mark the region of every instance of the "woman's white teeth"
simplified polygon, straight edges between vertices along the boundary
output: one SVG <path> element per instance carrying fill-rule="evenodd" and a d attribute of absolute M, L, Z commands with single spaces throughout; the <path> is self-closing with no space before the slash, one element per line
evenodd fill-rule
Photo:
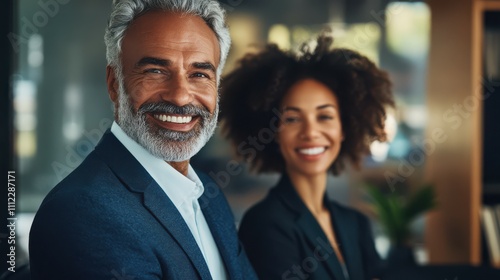
<path fill-rule="evenodd" d="M 191 122 L 192 118 L 192 116 L 173 116 L 161 114 L 155 114 L 154 117 L 159 120 L 164 122 L 181 123 L 187 123 Z"/>
<path fill-rule="evenodd" d="M 322 153 L 327 149 L 324 147 L 314 147 L 316 148 L 299 149 L 298 152 L 302 154 L 309 155 L 317 155 Z"/>

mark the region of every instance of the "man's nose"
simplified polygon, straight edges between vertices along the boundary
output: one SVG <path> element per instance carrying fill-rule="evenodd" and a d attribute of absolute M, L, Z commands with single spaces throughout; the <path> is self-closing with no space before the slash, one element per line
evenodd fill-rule
<path fill-rule="evenodd" d="M 180 107 L 189 104 L 193 101 L 193 96 L 189 88 L 189 84 L 186 77 L 184 77 L 181 75 L 174 75 L 169 82 L 166 90 L 162 94 L 162 99 Z"/>

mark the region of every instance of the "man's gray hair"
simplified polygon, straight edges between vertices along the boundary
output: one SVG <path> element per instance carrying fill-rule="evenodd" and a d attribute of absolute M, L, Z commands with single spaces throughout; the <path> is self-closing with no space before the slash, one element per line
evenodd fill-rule
<path fill-rule="evenodd" d="M 214 32 L 218 40 L 220 49 L 220 58 L 219 65 L 217 69 L 217 80 L 219 80 L 223 68 L 228 54 L 231 42 L 228 28 L 225 23 L 225 14 L 219 3 L 214 0 L 114 0 L 112 11 L 105 34 L 105 42 L 107 51 L 106 55 L 108 64 L 115 69 L 117 75 L 122 76 L 122 70 L 120 57 L 122 41 L 126 31 L 131 22 L 138 16 L 150 10 L 162 10 L 194 15 L 201 17 Z"/>

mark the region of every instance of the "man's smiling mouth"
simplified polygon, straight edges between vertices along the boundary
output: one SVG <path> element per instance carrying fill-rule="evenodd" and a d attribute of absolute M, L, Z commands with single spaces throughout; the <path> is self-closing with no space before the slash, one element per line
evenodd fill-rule
<path fill-rule="evenodd" d="M 177 115 L 159 114 L 154 114 L 153 117 L 158 120 L 163 122 L 167 122 L 174 123 L 183 124 L 191 122 L 193 118 L 193 116 L 185 116 Z"/>

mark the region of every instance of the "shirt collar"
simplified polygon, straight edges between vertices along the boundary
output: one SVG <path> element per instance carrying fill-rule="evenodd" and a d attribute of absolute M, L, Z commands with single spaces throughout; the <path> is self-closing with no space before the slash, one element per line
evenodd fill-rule
<path fill-rule="evenodd" d="M 188 166 L 188 171 L 187 176 L 185 176 L 172 167 L 172 166 L 163 160 L 152 155 L 143 147 L 128 136 L 116 122 L 112 122 L 111 131 L 115 136 L 145 169 L 164 191 L 178 209 L 186 202 L 190 202 L 199 198 L 203 193 L 204 189 L 203 184 L 190 164 Z"/>

